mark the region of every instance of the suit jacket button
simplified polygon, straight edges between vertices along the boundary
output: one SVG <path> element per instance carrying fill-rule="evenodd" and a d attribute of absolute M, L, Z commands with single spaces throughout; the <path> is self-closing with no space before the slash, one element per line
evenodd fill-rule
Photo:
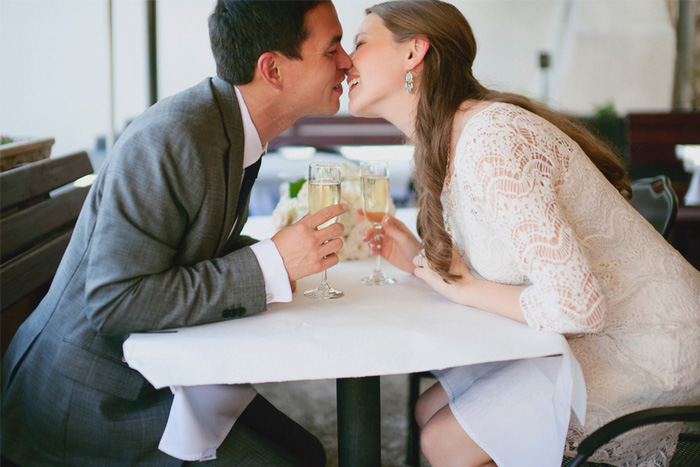
<path fill-rule="evenodd" d="M 234 316 L 238 317 L 243 316 L 245 315 L 246 309 L 247 308 L 241 307 L 240 307 L 235 309 L 235 313 Z"/>

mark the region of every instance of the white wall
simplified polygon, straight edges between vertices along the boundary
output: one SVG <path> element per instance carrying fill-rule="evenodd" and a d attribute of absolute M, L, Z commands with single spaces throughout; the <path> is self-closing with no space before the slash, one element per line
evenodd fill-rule
<path fill-rule="evenodd" d="M 25 137 L 55 136 L 57 141 L 54 148 L 65 151 L 93 146 L 95 135 L 105 132 L 108 116 L 108 66 L 105 3 L 92 0 L 1 0 L 0 5 L 0 133 Z"/>
<path fill-rule="evenodd" d="M 667 110 L 670 105 L 676 39 L 663 0 L 453 0 L 471 23 L 479 45 L 474 74 L 489 87 L 522 93 L 537 98 L 543 97 L 543 77 L 538 67 L 538 52 L 545 50 L 552 54 L 552 68 L 549 77 L 551 105 L 570 112 L 590 115 L 597 106 L 612 102 L 619 113 L 642 110 Z M 110 124 L 108 5 L 107 0 L 1 0 L 0 5 L 0 134 L 56 137 L 53 155 L 94 147 L 97 136 L 106 135 Z M 216 73 L 208 42 L 207 20 L 215 0 L 158 0 L 159 94 L 163 98 Z M 146 50 L 146 9 L 144 0 L 113 0 L 114 48 L 114 119 L 116 132 L 147 107 L 148 101 Z M 335 0 L 335 4 L 345 30 L 344 46 L 351 51 L 353 36 L 364 15 L 364 8 L 376 2 L 365 0 Z M 345 101 L 340 112 L 347 113 Z"/>

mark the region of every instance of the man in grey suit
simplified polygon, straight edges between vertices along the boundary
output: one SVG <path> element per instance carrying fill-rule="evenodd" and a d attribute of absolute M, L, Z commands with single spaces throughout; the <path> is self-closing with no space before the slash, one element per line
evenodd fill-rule
<path fill-rule="evenodd" d="M 321 230 L 315 228 L 348 209 L 344 204 L 327 208 L 259 243 L 240 234 L 247 217 L 248 191 L 241 188 L 245 172 L 255 168 L 269 141 L 303 115 L 336 113 L 345 71 L 351 62 L 340 44 L 342 30 L 331 2 L 219 0 L 208 22 L 218 75 L 157 103 L 130 124 L 107 158 L 86 200 L 72 238 L 48 294 L 16 334 L 2 363 L 2 456 L 21 465 L 179 465 L 183 462 L 157 450 L 173 399 L 169 389 L 157 390 L 122 360 L 122 344 L 131 332 L 149 331 L 214 322 L 259 313 L 272 301 L 290 301 L 296 280 L 337 264 L 342 226 L 339 222 Z M 247 407 L 217 451 L 216 463 L 223 465 L 324 465 L 326 456 L 318 440 L 258 395 Z"/>

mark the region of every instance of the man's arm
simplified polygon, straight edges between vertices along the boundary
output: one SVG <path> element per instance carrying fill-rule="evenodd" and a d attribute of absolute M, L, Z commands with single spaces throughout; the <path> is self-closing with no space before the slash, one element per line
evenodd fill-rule
<path fill-rule="evenodd" d="M 166 143 L 143 139 L 154 136 L 158 131 L 130 135 L 113 156 L 93 188 L 101 191 L 96 200 L 96 220 L 84 261 L 88 262 L 86 295 L 89 306 L 88 316 L 96 329 L 109 335 L 124 335 L 136 331 L 153 330 L 213 322 L 259 312 L 265 309 L 264 279 L 256 258 L 250 248 L 242 248 L 224 256 L 216 258 L 217 247 L 226 228 L 223 224 L 227 187 L 226 174 L 216 165 L 216 158 L 204 159 L 190 138 L 170 136 Z M 169 135 L 179 135 L 178 128 L 169 128 Z"/>

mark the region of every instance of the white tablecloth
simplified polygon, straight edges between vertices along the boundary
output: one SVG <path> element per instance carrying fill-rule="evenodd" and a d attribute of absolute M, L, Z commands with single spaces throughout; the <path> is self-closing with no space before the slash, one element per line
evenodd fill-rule
<path fill-rule="evenodd" d="M 534 330 L 526 325 L 494 314 L 452 303 L 435 292 L 419 279 L 384 263 L 384 269 L 398 280 L 393 286 L 375 287 L 361 285 L 359 280 L 372 271 L 373 260 L 343 262 L 328 271 L 329 284 L 345 292 L 345 297 L 337 300 L 316 301 L 303 297 L 303 291 L 318 286 L 320 274 L 299 281 L 292 303 L 271 304 L 266 312 L 240 319 L 158 333 L 132 334 L 123 345 L 125 360 L 157 388 L 223 384 L 257 383 L 399 374 L 488 362 L 558 355 L 566 356 L 560 369 L 573 384 L 563 386 L 571 394 L 562 394 L 582 421 L 585 413 L 585 388 L 581 371 L 564 337 L 556 333 Z"/>
<path fill-rule="evenodd" d="M 371 272 L 373 264 L 371 260 L 345 262 L 329 270 L 329 284 L 346 292 L 344 297 L 338 300 L 314 301 L 303 296 L 303 291 L 316 286 L 320 279 L 319 274 L 299 281 L 292 303 L 270 304 L 266 312 L 241 319 L 174 330 L 170 332 L 133 334 L 124 344 L 124 355 L 129 365 L 143 374 L 155 387 L 250 383 L 336 378 L 407 373 L 477 363 L 570 353 L 570 349 L 564 337 L 559 334 L 531 329 L 527 325 L 480 310 L 452 303 L 435 292 L 419 279 L 385 264 L 383 268 L 397 279 L 395 286 L 371 287 L 360 284 L 359 279 Z"/>

